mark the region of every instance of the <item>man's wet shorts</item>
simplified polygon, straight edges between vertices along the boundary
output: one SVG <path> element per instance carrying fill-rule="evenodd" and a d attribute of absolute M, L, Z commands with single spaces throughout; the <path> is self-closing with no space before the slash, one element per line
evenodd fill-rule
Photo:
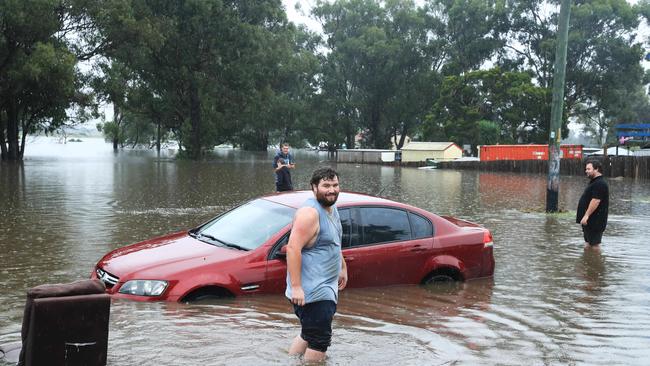
<path fill-rule="evenodd" d="M 603 231 L 596 231 L 587 227 L 588 226 L 582 226 L 583 231 L 583 235 L 585 242 L 591 245 L 595 245 L 600 244 L 602 239 Z"/>
<path fill-rule="evenodd" d="M 301 338 L 306 341 L 310 349 L 321 352 L 325 352 L 330 345 L 332 333 L 332 320 L 336 310 L 336 302 L 329 300 L 325 300 L 306 304 L 303 306 L 293 305 L 295 314 L 299 319 L 302 327 Z"/>

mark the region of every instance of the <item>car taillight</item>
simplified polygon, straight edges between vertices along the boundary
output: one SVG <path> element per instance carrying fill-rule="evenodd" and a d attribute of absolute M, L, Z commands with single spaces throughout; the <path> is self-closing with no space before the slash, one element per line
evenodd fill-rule
<path fill-rule="evenodd" d="M 493 239 L 491 234 L 487 229 L 484 233 L 484 238 L 483 240 L 484 244 L 484 248 L 492 248 L 493 246 Z"/>

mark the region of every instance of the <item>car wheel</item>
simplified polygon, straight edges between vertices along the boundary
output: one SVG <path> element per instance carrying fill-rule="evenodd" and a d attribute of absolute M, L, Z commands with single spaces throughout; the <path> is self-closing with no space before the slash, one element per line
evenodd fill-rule
<path fill-rule="evenodd" d="M 199 295 L 185 298 L 185 302 L 199 302 L 209 300 L 216 300 L 224 298 L 224 296 L 215 295 L 211 294 L 202 294 L 204 295 Z"/>
<path fill-rule="evenodd" d="M 448 275 L 444 274 L 434 274 L 430 276 L 424 281 L 425 285 L 441 283 L 450 283 L 455 281 L 456 280 L 452 277 Z"/>
<path fill-rule="evenodd" d="M 210 300 L 215 300 L 235 297 L 228 290 L 218 287 L 205 287 L 197 290 L 189 294 L 183 298 L 182 302 L 200 302 Z"/>

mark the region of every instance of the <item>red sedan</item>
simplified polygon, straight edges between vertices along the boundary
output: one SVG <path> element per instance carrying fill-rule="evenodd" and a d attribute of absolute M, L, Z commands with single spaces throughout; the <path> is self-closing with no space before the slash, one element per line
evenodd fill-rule
<path fill-rule="evenodd" d="M 266 293 L 283 293 L 285 288 L 286 264 L 284 248 L 288 240 L 293 216 L 298 207 L 313 194 L 310 190 L 266 196 L 255 199 L 233 209 L 194 229 L 157 238 L 117 249 L 105 255 L 97 264 L 91 276 L 102 280 L 106 285 L 108 293 L 116 297 L 145 301 L 194 301 L 207 298 Z M 451 217 L 439 216 L 415 207 L 386 199 L 362 194 L 342 192 L 337 202 L 343 229 L 342 251 L 348 267 L 348 287 L 364 287 L 403 284 L 424 284 L 433 282 L 454 280 L 459 281 L 492 276 L 494 271 L 493 243 L 490 231 L 476 224 Z"/>

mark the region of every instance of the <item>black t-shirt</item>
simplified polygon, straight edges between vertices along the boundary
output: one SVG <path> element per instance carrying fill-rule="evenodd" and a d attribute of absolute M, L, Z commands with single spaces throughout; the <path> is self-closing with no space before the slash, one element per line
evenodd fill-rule
<path fill-rule="evenodd" d="M 281 192 L 285 191 L 289 191 L 293 190 L 292 182 L 291 180 L 291 176 L 288 168 L 287 167 L 283 167 L 276 172 L 276 177 L 277 175 L 278 180 L 276 183 L 276 189 Z"/>
<path fill-rule="evenodd" d="M 586 188 L 579 201 L 576 216 L 576 222 L 579 223 L 583 217 L 592 199 L 600 199 L 600 203 L 594 212 L 589 216 L 587 223 L 587 228 L 597 231 L 604 231 L 607 224 L 609 200 L 609 191 L 608 186 L 603 176 L 599 176 L 592 179 Z"/>

